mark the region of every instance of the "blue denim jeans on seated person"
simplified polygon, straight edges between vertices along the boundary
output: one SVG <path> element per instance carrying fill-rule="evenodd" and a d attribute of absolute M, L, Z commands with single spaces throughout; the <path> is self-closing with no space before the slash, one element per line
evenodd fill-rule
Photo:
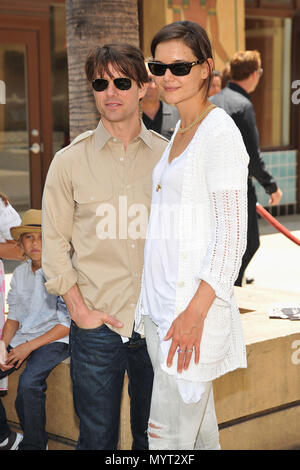
<path fill-rule="evenodd" d="M 147 431 L 153 380 L 153 370 L 147 350 L 145 339 L 141 339 L 135 332 L 129 342 L 123 343 L 120 335 L 114 332 L 104 325 L 94 329 L 80 329 L 72 322 L 70 335 L 71 357 L 71 375 L 73 383 L 74 406 L 80 421 L 80 430 L 77 449 L 82 450 L 113 450 L 117 448 L 119 435 L 120 415 L 120 407 L 125 371 L 127 370 L 129 384 L 131 427 L 133 439 L 132 449 L 139 450 L 148 450 L 148 444 Z"/>
<path fill-rule="evenodd" d="M 15 403 L 17 412 L 24 435 L 23 439 L 19 446 L 19 450 L 45 450 L 48 438 L 45 428 L 46 424 L 45 404 L 47 387 L 46 380 L 53 368 L 69 356 L 69 345 L 62 342 L 53 342 L 34 350 L 26 360 L 26 368 L 19 377 L 19 381 L 16 401 Z M 8 437 L 10 431 L 6 421 L 5 409 L 1 401 L 0 404 L 0 440 Z M 9 375 L 17 369 L 13 368 L 6 372 L 0 371 L 0 379 Z"/>

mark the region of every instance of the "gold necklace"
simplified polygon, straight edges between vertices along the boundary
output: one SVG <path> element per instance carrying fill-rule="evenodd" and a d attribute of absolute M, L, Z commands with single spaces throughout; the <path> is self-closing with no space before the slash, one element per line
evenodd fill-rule
<path fill-rule="evenodd" d="M 191 129 L 194 125 L 198 123 L 202 120 L 203 120 L 206 115 L 214 108 L 216 107 L 215 105 L 211 104 L 206 108 L 205 108 L 203 112 L 188 126 L 182 129 L 180 128 L 178 129 L 178 133 L 184 133 Z"/>
<path fill-rule="evenodd" d="M 181 132 L 182 133 L 186 132 L 194 125 L 204 119 L 207 114 L 213 109 L 217 107 L 211 103 L 201 114 L 201 115 L 197 117 L 195 121 L 194 121 L 187 127 L 183 129 L 181 129 L 179 128 L 177 132 Z M 160 191 L 162 188 L 161 182 L 159 182 L 156 187 L 156 192 Z"/>

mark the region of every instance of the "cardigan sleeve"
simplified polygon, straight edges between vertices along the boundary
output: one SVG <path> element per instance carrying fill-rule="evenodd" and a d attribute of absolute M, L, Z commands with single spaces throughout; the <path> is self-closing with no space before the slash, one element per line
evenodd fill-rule
<path fill-rule="evenodd" d="M 205 162 L 205 174 L 208 190 L 211 220 L 211 226 L 210 239 L 204 260 L 197 276 L 197 280 L 205 280 L 215 290 L 216 296 L 227 302 L 229 301 L 232 295 L 234 283 L 238 275 L 243 255 L 246 247 L 247 233 L 247 188 L 248 164 L 249 158 L 239 131 L 233 122 L 228 121 L 228 125 L 218 131 L 218 135 L 208 139 L 207 150 L 207 158 Z"/>

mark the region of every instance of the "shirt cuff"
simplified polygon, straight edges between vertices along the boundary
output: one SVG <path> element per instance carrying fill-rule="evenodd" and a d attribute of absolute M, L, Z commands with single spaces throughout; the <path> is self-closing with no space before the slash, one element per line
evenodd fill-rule
<path fill-rule="evenodd" d="M 77 283 L 77 274 L 75 270 L 71 270 L 67 272 L 56 277 L 57 278 L 49 279 L 45 284 L 45 286 L 49 294 L 55 295 L 58 296 L 62 296 L 67 293 L 67 292 L 71 287 Z"/>

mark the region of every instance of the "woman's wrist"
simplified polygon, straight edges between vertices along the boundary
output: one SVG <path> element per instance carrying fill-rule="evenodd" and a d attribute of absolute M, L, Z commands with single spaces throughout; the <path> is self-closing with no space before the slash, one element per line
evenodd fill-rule
<path fill-rule="evenodd" d="M 213 288 L 209 284 L 202 280 L 195 294 L 191 300 L 188 308 L 191 307 L 192 309 L 197 311 L 199 318 L 205 319 L 207 315 L 208 311 L 212 304 L 216 296 Z"/>

